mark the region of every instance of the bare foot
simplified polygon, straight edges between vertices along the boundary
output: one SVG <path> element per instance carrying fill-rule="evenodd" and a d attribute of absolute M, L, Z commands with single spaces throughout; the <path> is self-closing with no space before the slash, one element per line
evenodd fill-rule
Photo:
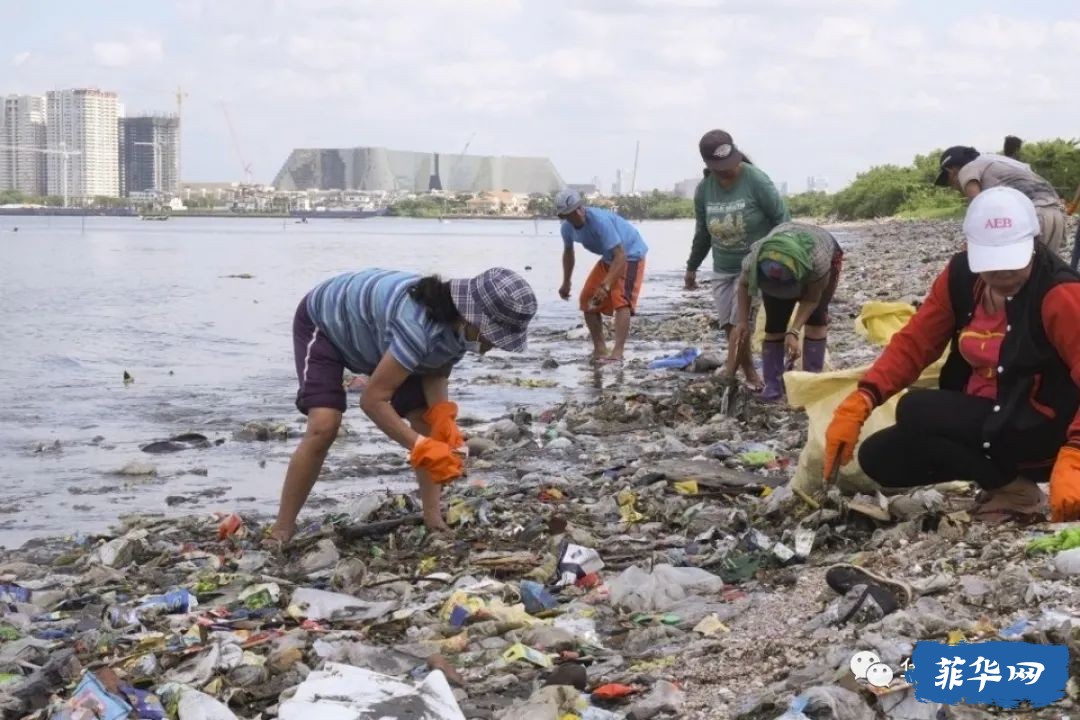
<path fill-rule="evenodd" d="M 429 517 L 425 516 L 424 521 L 425 526 L 430 532 L 437 533 L 451 532 L 451 528 L 446 524 L 441 515 L 433 517 Z"/>
<path fill-rule="evenodd" d="M 761 392 L 764 388 L 764 384 L 762 379 L 755 369 L 752 373 L 745 373 L 746 381 L 746 385 L 754 392 Z"/>
<path fill-rule="evenodd" d="M 286 525 L 275 522 L 261 543 L 263 547 L 269 550 L 280 552 L 290 542 L 296 531 L 296 524 Z"/>

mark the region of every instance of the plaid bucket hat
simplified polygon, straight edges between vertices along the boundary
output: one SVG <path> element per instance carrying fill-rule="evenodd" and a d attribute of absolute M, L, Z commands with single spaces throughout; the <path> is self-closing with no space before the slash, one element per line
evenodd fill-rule
<path fill-rule="evenodd" d="M 523 352 L 527 345 L 527 326 L 537 310 L 537 301 L 531 286 L 518 274 L 506 268 L 491 268 L 470 279 L 450 279 L 450 294 L 457 310 L 466 321 L 479 328 L 481 337 L 500 349 L 512 352 Z"/>

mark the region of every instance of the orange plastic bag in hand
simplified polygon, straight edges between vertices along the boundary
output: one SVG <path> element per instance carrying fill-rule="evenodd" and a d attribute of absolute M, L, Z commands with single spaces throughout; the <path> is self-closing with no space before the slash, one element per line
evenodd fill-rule
<path fill-rule="evenodd" d="M 462 457 L 452 451 L 447 443 L 428 437 L 421 437 L 414 447 L 410 454 L 410 463 L 414 468 L 425 470 L 430 474 L 434 483 L 445 484 L 461 476 L 464 468 Z"/>
<path fill-rule="evenodd" d="M 1051 510 L 1052 522 L 1066 522 L 1080 519 L 1080 449 L 1068 445 L 1061 448 L 1054 465 L 1050 481 L 1049 495 Z"/>
<path fill-rule="evenodd" d="M 423 416 L 424 421 L 428 423 L 431 428 L 431 437 L 447 444 L 452 450 L 464 445 L 464 439 L 456 423 L 458 409 L 457 404 L 447 401 L 434 404 Z"/>
<path fill-rule="evenodd" d="M 873 411 L 873 403 L 865 391 L 855 390 L 837 407 L 826 433 L 826 449 L 824 477 L 829 479 L 834 473 L 834 464 L 838 461 L 840 466 L 846 465 L 853 459 L 854 453 L 863 426 Z"/>

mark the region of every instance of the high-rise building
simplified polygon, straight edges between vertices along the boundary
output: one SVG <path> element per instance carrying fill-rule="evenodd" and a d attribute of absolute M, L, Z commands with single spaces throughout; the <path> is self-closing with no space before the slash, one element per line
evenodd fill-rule
<path fill-rule="evenodd" d="M 627 170 L 617 169 L 615 172 L 615 181 L 612 186 L 612 194 L 616 196 L 630 194 L 632 188 L 634 184 L 633 179 L 633 173 Z"/>
<path fill-rule="evenodd" d="M 119 179 L 122 195 L 126 197 L 137 192 L 155 192 L 171 196 L 177 195 L 179 187 L 179 141 L 180 135 L 179 118 L 172 114 L 120 118 L 119 123 Z"/>
<path fill-rule="evenodd" d="M 96 89 L 73 89 L 47 92 L 46 108 L 47 145 L 50 152 L 47 159 L 48 194 L 87 199 L 97 196 L 116 197 L 120 196 L 118 128 L 119 107 L 116 94 Z"/>
<path fill-rule="evenodd" d="M 11 96 L 0 98 L 0 190 L 15 190 L 27 195 L 42 196 L 46 194 L 46 156 L 44 152 L 46 145 L 46 115 L 45 98 L 41 96 Z"/>
<path fill-rule="evenodd" d="M 675 184 L 674 189 L 674 194 L 679 197 L 685 199 L 693 199 L 698 185 L 701 181 L 700 176 L 683 180 Z"/>

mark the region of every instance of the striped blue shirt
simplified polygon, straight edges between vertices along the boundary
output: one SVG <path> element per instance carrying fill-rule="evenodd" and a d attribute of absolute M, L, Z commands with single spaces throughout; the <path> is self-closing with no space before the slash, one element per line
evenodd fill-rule
<path fill-rule="evenodd" d="M 617 213 L 600 208 L 585 208 L 586 219 L 582 228 L 576 228 L 567 220 L 562 221 L 561 232 L 565 247 L 571 248 L 573 243 L 577 242 L 595 254 L 600 255 L 605 263 L 613 263 L 615 248 L 623 246 L 628 261 L 642 260 L 646 255 L 648 248 L 637 228 Z"/>
<path fill-rule="evenodd" d="M 347 368 L 353 372 L 371 374 L 387 351 L 411 374 L 439 374 L 460 361 L 465 352 L 464 339 L 460 332 L 450 325 L 432 320 L 424 307 L 412 299 L 407 291 L 419 279 L 418 275 L 403 272 L 371 269 L 336 276 L 317 286 L 307 297 L 307 310 L 312 320 L 341 354 Z"/>

